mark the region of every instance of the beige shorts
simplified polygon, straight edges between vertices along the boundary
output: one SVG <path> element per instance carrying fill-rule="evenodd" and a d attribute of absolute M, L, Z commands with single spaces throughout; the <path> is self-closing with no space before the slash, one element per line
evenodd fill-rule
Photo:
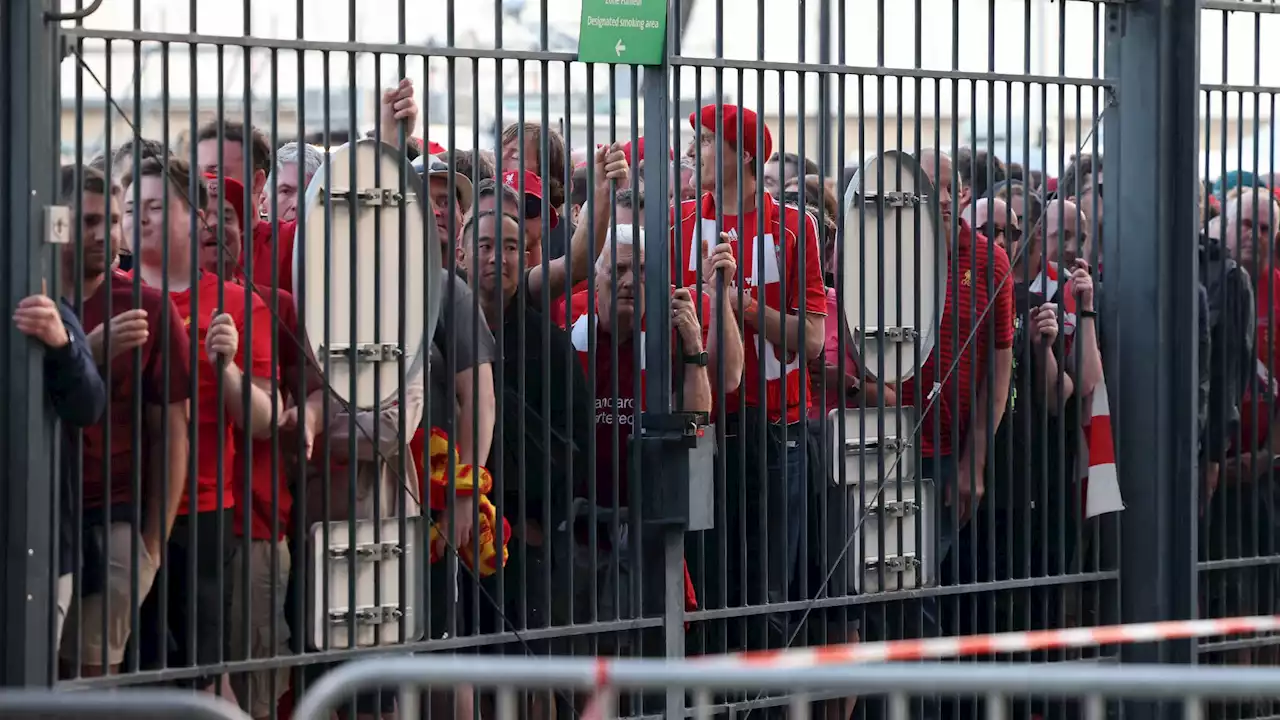
<path fill-rule="evenodd" d="M 291 566 L 291 558 L 287 542 L 253 540 L 249 547 L 249 602 L 246 610 L 243 583 L 245 550 L 241 539 L 234 541 L 232 564 L 232 606 L 230 622 L 230 647 L 232 660 L 261 659 L 289 655 L 290 632 L 285 615 L 285 598 Z M 235 674 L 231 676 L 232 687 L 242 708 L 254 718 L 270 717 L 279 699 L 289 687 L 290 674 L 287 667 Z M 272 573 L 272 551 L 278 553 L 278 565 Z M 245 624 L 249 626 L 249 648 L 245 647 Z"/>
<path fill-rule="evenodd" d="M 131 618 L 135 600 L 132 585 L 132 566 L 135 559 L 133 540 L 137 540 L 136 558 L 138 570 L 138 583 L 136 602 L 139 607 L 149 593 L 159 568 L 158 558 L 151 558 L 131 523 L 112 523 L 110 527 L 105 591 L 80 598 L 78 605 L 69 600 L 64 637 L 71 638 L 61 649 L 62 658 L 89 667 L 100 667 L 105 645 L 108 665 L 117 665 L 123 662 L 126 645 L 131 632 Z M 80 658 L 76 657 L 75 639 L 79 633 L 82 642 Z M 103 528 L 99 526 L 86 529 L 102 540 Z M 104 603 L 107 607 L 106 626 L 102 625 Z"/>
<path fill-rule="evenodd" d="M 56 617 L 56 636 L 55 647 L 60 645 L 63 630 L 72 600 L 74 589 L 74 577 L 71 573 L 60 576 L 57 582 L 57 605 L 55 609 Z"/>

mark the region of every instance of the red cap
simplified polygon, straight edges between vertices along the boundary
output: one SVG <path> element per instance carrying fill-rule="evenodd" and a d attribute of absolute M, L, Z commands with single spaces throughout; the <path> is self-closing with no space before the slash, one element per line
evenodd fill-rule
<path fill-rule="evenodd" d="M 542 210 L 543 186 L 539 177 L 531 171 L 525 171 L 523 175 L 524 179 L 524 190 L 526 197 L 526 218 L 539 217 Z M 513 170 L 503 172 L 502 180 L 504 185 L 518 192 L 520 188 L 520 172 Z M 549 226 L 553 228 L 557 226 L 559 218 L 557 210 L 553 206 L 550 210 Z"/>
<path fill-rule="evenodd" d="M 645 159 L 645 138 L 640 136 L 634 143 L 629 141 L 623 146 L 622 150 L 629 166 L 633 167 Z M 669 159 L 674 160 L 674 151 L 669 149 Z"/>
<path fill-rule="evenodd" d="M 245 219 L 244 208 L 244 197 L 245 189 L 242 183 L 232 178 L 224 177 L 222 181 L 225 192 L 219 193 L 217 183 L 217 175 L 207 172 L 204 176 L 208 181 L 207 186 L 211 197 L 222 197 L 236 212 L 239 221 L 242 225 Z"/>
<path fill-rule="evenodd" d="M 434 141 L 426 141 L 426 154 L 431 155 L 443 156 L 447 153 L 447 149 L 445 147 Z"/>
<path fill-rule="evenodd" d="M 622 150 L 628 165 L 634 167 L 638 162 L 643 161 L 645 149 L 645 141 L 643 137 L 639 137 L 634 143 L 629 141 L 623 146 Z"/>
<path fill-rule="evenodd" d="M 724 104 L 723 109 L 723 138 L 753 157 L 766 161 L 772 156 L 773 146 L 772 136 L 767 124 L 763 125 L 764 144 L 762 153 L 757 151 L 758 127 L 759 119 L 756 113 L 749 109 L 741 109 L 734 105 Z M 716 116 L 717 105 L 709 104 L 689 116 L 690 126 L 696 129 L 699 116 L 701 120 L 701 126 L 713 132 L 717 131 Z M 741 113 L 743 138 L 738 142 L 738 119 Z"/>
<path fill-rule="evenodd" d="M 1055 177 L 1050 177 L 1045 179 L 1045 188 L 1048 193 L 1056 192 L 1058 185 L 1058 179 Z"/>

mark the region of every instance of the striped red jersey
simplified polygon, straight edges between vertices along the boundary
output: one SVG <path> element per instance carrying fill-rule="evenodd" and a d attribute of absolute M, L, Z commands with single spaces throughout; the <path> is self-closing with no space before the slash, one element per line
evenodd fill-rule
<path fill-rule="evenodd" d="M 943 314 L 935 347 L 917 375 L 902 385 L 900 400 L 904 406 L 914 405 L 918 396 L 926 410 L 920 432 L 920 446 L 923 457 L 940 457 L 952 454 L 955 441 L 965 439 L 975 392 L 987 378 L 991 347 L 1000 350 L 1012 348 L 1015 316 L 1013 286 L 1008 257 L 1004 249 L 971 231 L 967 223 L 961 220 L 951 259 Z M 941 391 L 930 407 L 929 395 L 935 383 L 942 383 Z M 959 436 L 952 436 L 953 420 L 958 424 Z M 937 420 L 938 442 L 935 446 L 935 416 Z"/>
<path fill-rule="evenodd" d="M 794 207 L 779 204 L 766 192 L 761 208 L 741 216 L 726 215 L 718 228 L 714 198 L 709 192 L 701 200 L 701 213 L 698 199 L 684 201 L 672 215 L 672 231 L 678 226 L 681 234 L 678 244 L 673 237 L 673 271 L 681 284 L 695 288 L 701 273 L 702 246 L 718 245 L 721 230 L 734 236 L 731 242 L 744 280 L 744 291 L 761 304 L 785 313 L 799 313 L 802 306 L 805 317 L 824 317 L 827 309 L 819 251 L 817 223 L 812 216 Z M 790 424 L 802 421 L 813 398 L 802 348 L 791 347 L 781 348 L 761 336 L 749 323 L 743 333 L 745 363 L 743 380 L 738 391 L 726 396 L 727 410 L 733 413 L 739 406 L 738 393 L 742 393 L 747 407 L 766 407 L 770 421 Z M 764 397 L 760 396 L 762 376 L 764 380 Z"/>

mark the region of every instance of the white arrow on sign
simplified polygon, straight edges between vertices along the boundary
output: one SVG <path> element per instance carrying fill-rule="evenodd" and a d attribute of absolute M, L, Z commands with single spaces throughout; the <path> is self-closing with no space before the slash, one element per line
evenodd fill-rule
<path fill-rule="evenodd" d="M 626 50 L 626 46 L 625 46 L 620 38 L 615 45 L 615 51 L 617 56 L 620 57 L 622 53 Z"/>

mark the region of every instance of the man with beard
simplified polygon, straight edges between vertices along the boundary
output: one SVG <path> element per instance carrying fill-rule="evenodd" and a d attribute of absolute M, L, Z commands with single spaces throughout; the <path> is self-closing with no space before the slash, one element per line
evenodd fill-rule
<path fill-rule="evenodd" d="M 56 559 L 58 570 L 55 645 L 59 641 L 74 591 L 73 504 L 78 489 L 75 476 L 77 459 L 73 447 L 75 436 L 73 428 L 86 428 L 98 422 L 107 402 L 106 386 L 94 363 L 83 328 L 70 305 L 64 300 L 55 300 L 46 295 L 43 287 L 41 292 L 20 300 L 13 315 L 14 327 L 44 347 L 43 367 L 45 396 L 59 419 L 65 423 L 65 436 L 57 440 L 62 462 L 60 473 L 62 485 L 59 513 L 60 556 Z M 104 211 L 108 190 L 105 178 L 96 171 L 70 164 L 60 170 L 59 204 L 77 207 L 79 224 L 88 244 L 95 242 L 100 246 L 107 223 Z M 77 291 L 74 263 L 63 259 L 63 290 Z M 98 274 L 106 270 L 100 252 L 94 268 Z M 118 228 L 118 213 L 112 219 Z"/>

